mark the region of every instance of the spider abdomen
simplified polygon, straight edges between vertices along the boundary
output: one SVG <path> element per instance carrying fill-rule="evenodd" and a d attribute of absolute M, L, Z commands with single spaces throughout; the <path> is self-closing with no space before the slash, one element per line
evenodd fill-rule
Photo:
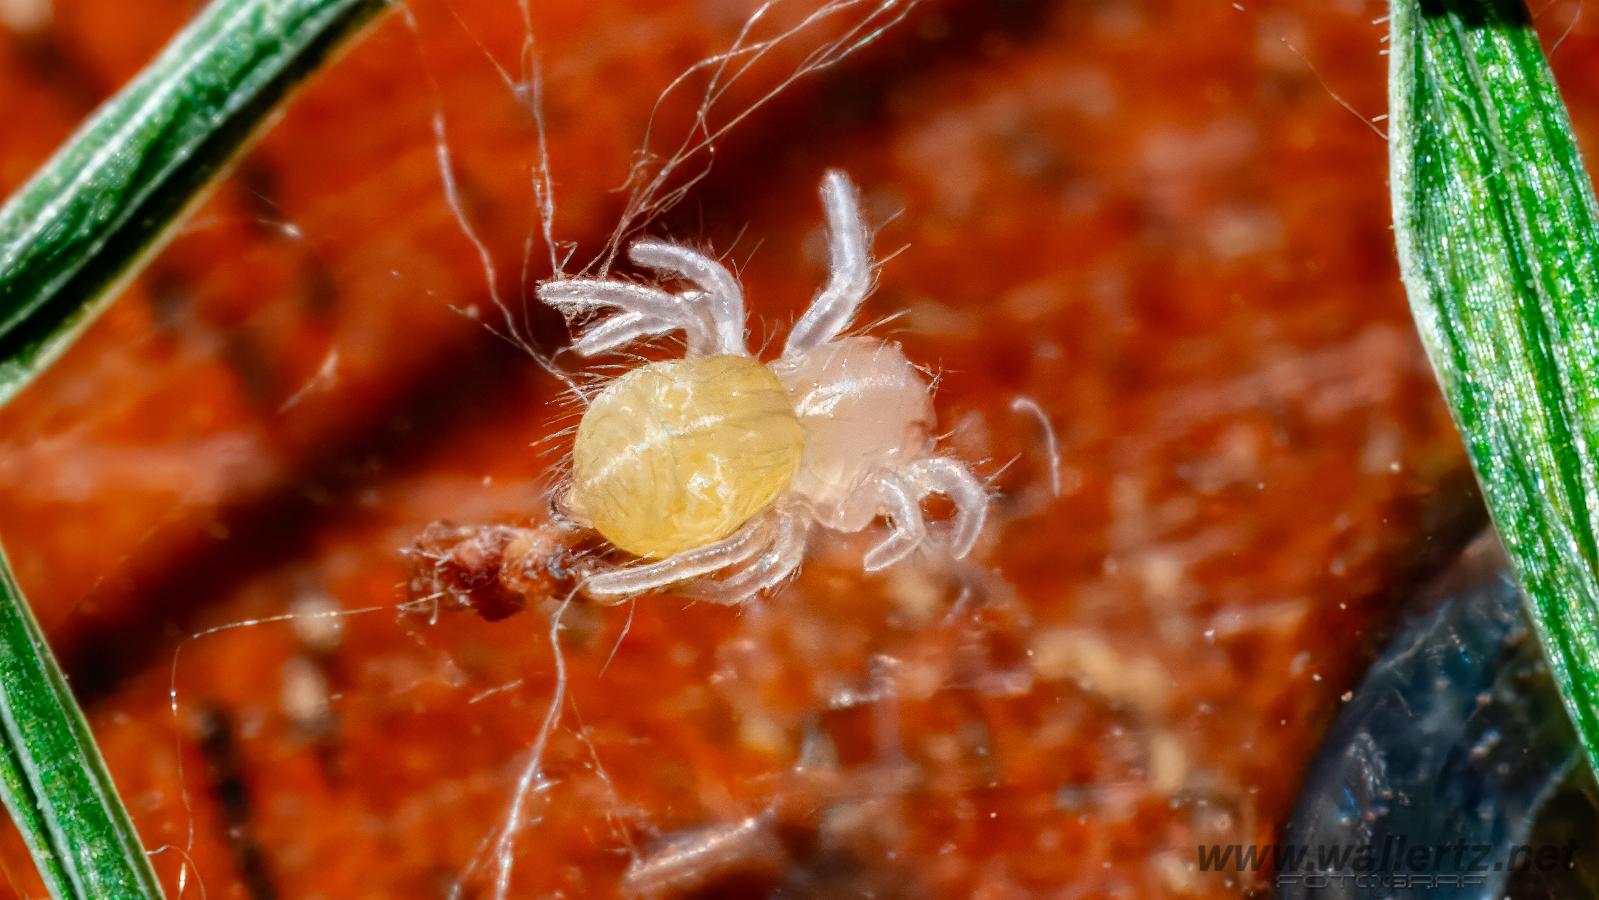
<path fill-rule="evenodd" d="M 747 356 L 720 355 L 654 362 L 630 371 L 609 385 L 593 402 L 579 424 L 573 452 L 573 505 L 610 543 L 636 556 L 662 558 L 727 537 L 787 489 L 800 462 L 805 436 L 786 390 L 769 369 Z"/>

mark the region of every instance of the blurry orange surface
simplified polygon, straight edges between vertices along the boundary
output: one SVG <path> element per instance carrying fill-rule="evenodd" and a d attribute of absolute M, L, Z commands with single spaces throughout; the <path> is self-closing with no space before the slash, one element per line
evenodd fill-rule
<path fill-rule="evenodd" d="M 826 275 L 815 188 L 825 167 L 844 167 L 861 183 L 885 267 L 866 314 L 939 375 L 936 403 L 951 446 L 994 480 L 994 519 L 971 560 L 860 574 L 860 540 L 819 541 L 799 582 L 777 596 L 735 609 L 647 597 L 632 607 L 572 606 L 561 638 L 569 691 L 511 860 L 509 896 L 608 896 L 624 890 L 804 896 L 1234 897 L 1253 885 L 1194 868 L 1197 843 L 1271 841 L 1291 805 L 1302 768 L 1396 598 L 1477 520 L 1464 461 L 1409 322 L 1391 250 L 1383 139 L 1363 120 L 1385 106 L 1380 2 L 930 1 L 844 63 L 795 81 L 717 142 L 711 174 L 645 231 L 712 248 L 737 266 L 751 300 L 756 341 L 780 337 Z M 549 265 L 532 204 L 537 132 L 520 57 L 527 32 L 512 0 L 417 0 L 415 32 L 391 15 L 305 90 L 163 254 L 61 363 L 0 414 L 0 537 L 77 685 L 145 841 L 173 895 L 221 897 L 416 897 L 493 895 L 493 841 L 556 684 L 546 603 L 492 624 L 468 613 L 404 614 L 407 547 L 430 522 L 505 523 L 540 513 L 570 415 L 557 381 L 489 330 L 511 328 L 554 352 L 567 334 L 551 313 L 501 320 L 465 219 L 490 255 L 494 289 L 515 311 Z M 756 2 L 609 1 L 533 5 L 558 232 L 581 264 L 602 250 L 623 208 L 622 184 L 663 88 L 735 40 Z M 15 188 L 94 105 L 145 62 L 194 9 L 188 0 L 55 0 L 48 25 L 0 32 L 0 189 Z M 1585 143 L 1599 139 L 1599 25 L 1577 25 L 1554 58 Z M 724 120 L 782 83 L 834 24 L 779 44 L 717 107 Z M 656 116 L 657 148 L 688 135 L 702 70 Z M 18 893 L 39 892 L 14 838 L 0 856 Z M 440 123 L 459 186 L 460 208 L 448 204 L 436 152 Z M 190 638 L 217 626 L 340 607 L 358 615 L 246 625 Z M 1577 7 L 1560 1 L 1541 12 L 1552 41 Z M 793 24 L 814 4 L 795 3 L 764 29 Z M 701 854 L 674 868 L 669 855 L 696 841 Z"/>

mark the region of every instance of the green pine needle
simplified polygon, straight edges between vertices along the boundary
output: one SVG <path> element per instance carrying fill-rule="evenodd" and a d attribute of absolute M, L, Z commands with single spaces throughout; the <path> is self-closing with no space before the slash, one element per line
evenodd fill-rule
<path fill-rule="evenodd" d="M 150 254 L 291 91 L 387 4 L 389 0 L 214 0 L 144 72 L 101 108 L 0 212 L 0 404 L 8 400 L 58 356 Z M 157 898 L 162 894 L 147 857 L 63 676 L 0 552 L 0 791 L 50 892 L 57 898 Z"/>
<path fill-rule="evenodd" d="M 215 0 L 131 83 L 104 105 L 0 212 L 0 404 L 8 399 L 54 359 L 115 293 L 115 289 L 162 240 L 295 85 L 315 69 L 357 28 L 389 4 L 386 0 Z"/>

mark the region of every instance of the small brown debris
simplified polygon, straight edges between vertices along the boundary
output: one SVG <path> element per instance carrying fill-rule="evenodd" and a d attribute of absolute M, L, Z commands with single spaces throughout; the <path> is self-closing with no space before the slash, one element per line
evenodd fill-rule
<path fill-rule="evenodd" d="M 566 568 L 572 532 L 549 523 L 532 527 L 501 525 L 465 525 L 440 520 L 428 526 L 405 553 L 413 566 L 409 592 L 414 600 L 433 598 L 477 613 L 487 621 L 498 621 L 520 612 L 532 598 L 552 595 L 565 589 L 573 574 Z"/>

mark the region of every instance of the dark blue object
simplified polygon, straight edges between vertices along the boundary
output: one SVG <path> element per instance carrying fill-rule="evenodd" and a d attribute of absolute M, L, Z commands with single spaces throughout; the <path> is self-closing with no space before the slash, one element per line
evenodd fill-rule
<path fill-rule="evenodd" d="M 1599 897 L 1599 795 L 1544 663 L 1496 539 L 1480 538 L 1427 590 L 1341 712 L 1312 765 L 1282 845 L 1274 850 L 1277 896 L 1284 898 L 1427 898 L 1431 900 Z"/>

